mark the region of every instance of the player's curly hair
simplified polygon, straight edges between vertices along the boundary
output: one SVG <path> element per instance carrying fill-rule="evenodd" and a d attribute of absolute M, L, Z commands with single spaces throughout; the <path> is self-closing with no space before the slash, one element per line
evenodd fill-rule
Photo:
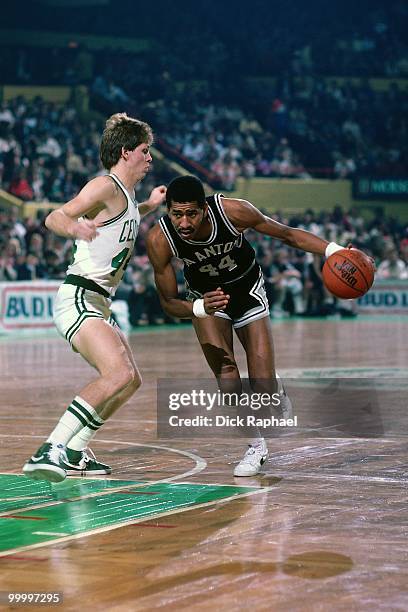
<path fill-rule="evenodd" d="M 184 202 L 197 202 L 200 208 L 203 208 L 206 202 L 206 198 L 203 184 L 198 178 L 192 175 L 187 175 L 183 176 L 180 176 L 172 180 L 167 187 L 166 196 L 166 203 L 169 210 L 173 202 L 183 203 Z"/>
<path fill-rule="evenodd" d="M 146 123 L 137 119 L 130 117 L 125 113 L 116 113 L 107 119 L 100 146 L 100 158 L 104 167 L 108 170 L 118 163 L 122 152 L 122 146 L 126 151 L 131 151 L 141 144 L 144 143 L 151 145 L 153 141 L 153 133 L 151 127 Z"/>

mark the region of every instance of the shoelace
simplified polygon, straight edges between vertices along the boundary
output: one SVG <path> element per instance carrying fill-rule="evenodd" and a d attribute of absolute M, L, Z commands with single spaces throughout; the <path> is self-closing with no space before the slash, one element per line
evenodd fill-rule
<path fill-rule="evenodd" d="M 256 453 L 258 449 L 259 448 L 252 446 L 254 445 L 248 445 L 249 447 L 245 454 L 243 460 L 242 458 L 242 463 L 252 463 L 253 459 L 255 458 L 254 456 Z M 260 447 L 259 450 L 261 450 Z"/>
<path fill-rule="evenodd" d="M 96 460 L 96 457 L 92 450 L 88 448 L 87 448 L 82 451 L 82 455 L 81 459 L 79 463 L 80 467 L 86 467 L 87 463 L 88 463 L 92 460 Z"/>
<path fill-rule="evenodd" d="M 56 444 L 51 444 L 51 446 L 47 454 L 51 462 L 59 464 L 60 459 L 63 448 L 60 446 Z"/>

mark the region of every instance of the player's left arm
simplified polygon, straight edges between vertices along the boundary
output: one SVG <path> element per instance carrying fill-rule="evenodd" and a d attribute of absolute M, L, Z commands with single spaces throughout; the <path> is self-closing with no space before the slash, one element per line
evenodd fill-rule
<path fill-rule="evenodd" d="M 238 231 L 243 231 L 251 228 L 262 234 L 270 236 L 294 248 L 321 255 L 325 255 L 329 242 L 307 231 L 282 224 L 265 215 L 249 202 L 245 200 L 223 198 L 222 201 L 225 213 L 230 221 Z"/>
<path fill-rule="evenodd" d="M 138 207 L 141 218 L 142 217 L 156 210 L 165 200 L 166 192 L 166 188 L 163 184 L 154 188 L 151 193 L 148 199 L 144 202 L 140 203 Z"/>

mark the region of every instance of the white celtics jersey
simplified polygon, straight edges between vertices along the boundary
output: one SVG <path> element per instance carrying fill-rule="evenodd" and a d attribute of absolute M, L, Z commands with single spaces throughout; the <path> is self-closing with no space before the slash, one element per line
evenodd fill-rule
<path fill-rule="evenodd" d="M 106 221 L 97 229 L 98 233 L 97 237 L 91 242 L 76 239 L 74 249 L 74 260 L 67 270 L 67 275 L 71 274 L 92 280 L 107 291 L 110 295 L 114 294 L 132 255 L 140 223 L 140 215 L 137 202 L 133 200 L 121 181 L 114 174 L 109 174 L 124 194 L 127 202 L 126 208 L 115 217 Z"/>

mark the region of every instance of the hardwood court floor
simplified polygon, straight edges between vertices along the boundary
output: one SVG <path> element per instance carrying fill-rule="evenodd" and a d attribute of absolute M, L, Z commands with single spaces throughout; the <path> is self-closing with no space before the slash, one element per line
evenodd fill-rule
<path fill-rule="evenodd" d="M 0 473 L 0 541 L 11 542 L 0 549 L 0 593 L 17 592 L 63 592 L 63 610 L 226 610 L 318 611 L 335 610 L 408 610 L 407 565 L 407 490 L 408 474 L 406 422 L 392 423 L 390 435 L 382 404 L 374 416 L 383 415 L 384 434 L 369 439 L 343 435 L 330 438 L 314 433 L 298 438 L 290 435 L 269 441 L 270 456 L 260 477 L 234 480 L 231 471 L 245 449 L 245 439 L 195 439 L 161 440 L 156 438 L 156 384 L 158 377 L 210 377 L 189 325 L 132 334 L 131 343 L 145 381 L 139 393 L 104 426 L 91 448 L 115 469 L 111 479 L 71 479 L 62 485 L 33 487 L 20 473 L 22 464 L 48 434 L 72 397 L 93 373 L 57 336 L 0 340 Z M 407 366 L 405 322 L 401 319 L 359 319 L 351 321 L 284 321 L 273 325 L 278 369 L 288 375 L 358 377 L 380 377 L 386 388 L 398 388 L 392 398 L 405 410 Z M 32 548 L 34 531 L 41 540 Z M 239 351 L 241 367 L 246 367 Z"/>

